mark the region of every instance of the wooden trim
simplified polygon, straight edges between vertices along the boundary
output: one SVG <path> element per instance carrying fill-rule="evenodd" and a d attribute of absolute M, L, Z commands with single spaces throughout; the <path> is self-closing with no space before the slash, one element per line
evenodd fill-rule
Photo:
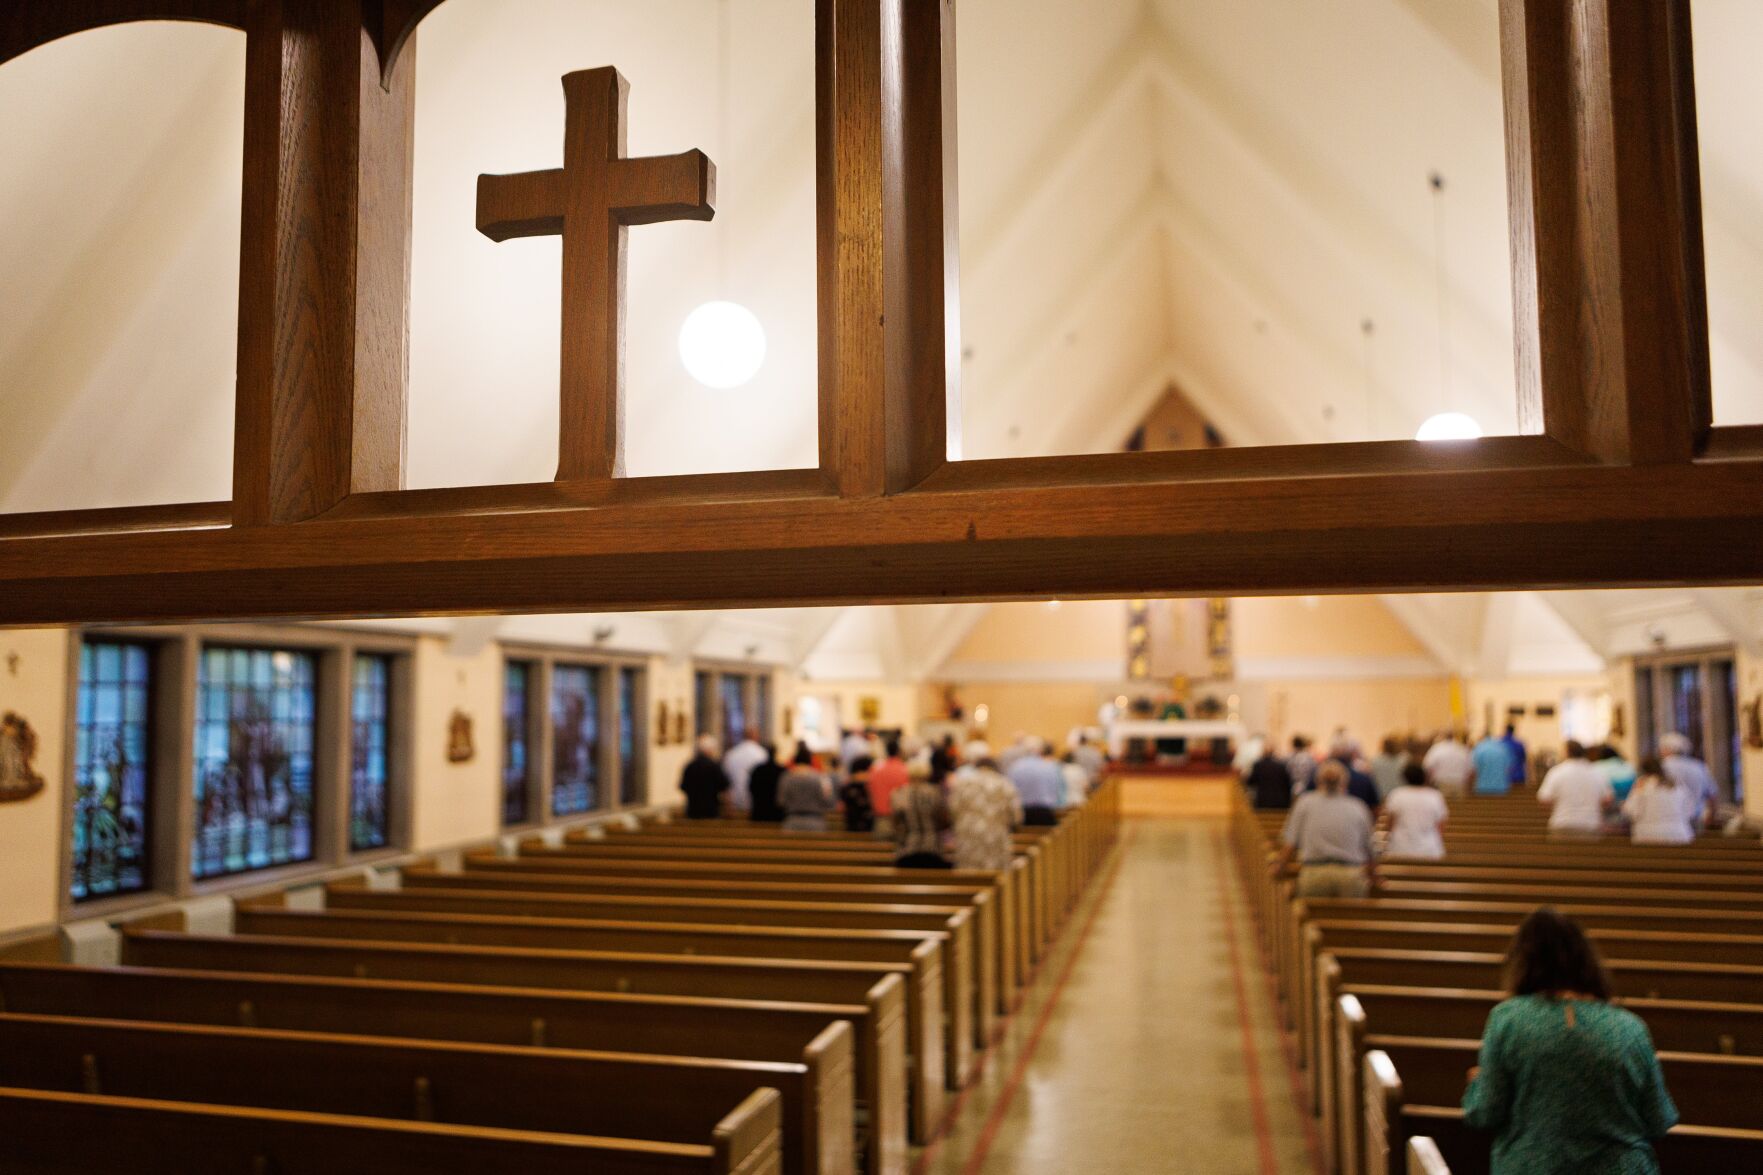
<path fill-rule="evenodd" d="M 212 502 L 174 505 L 15 513 L 0 513 L 0 541 L 17 538 L 41 538 L 85 534 L 120 534 L 141 531 L 184 531 L 193 529 L 226 527 L 231 521 L 231 503 Z"/>
<path fill-rule="evenodd" d="M 21 0 L 0 10 L 0 65 L 39 46 L 80 32 L 132 22 L 166 20 L 214 24 L 244 30 L 248 18 L 249 0 L 57 0 L 53 4 L 32 0 Z"/>
<path fill-rule="evenodd" d="M 1634 4 L 1626 0 L 1501 0 L 1501 17 L 1520 418 L 1525 431 L 1541 431 L 1601 461 L 1644 464 L 1687 461 L 1707 441 L 1711 408 L 1689 0 Z"/>

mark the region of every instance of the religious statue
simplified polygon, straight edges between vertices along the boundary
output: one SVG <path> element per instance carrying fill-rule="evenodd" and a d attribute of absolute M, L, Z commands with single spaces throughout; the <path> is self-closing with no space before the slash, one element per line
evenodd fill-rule
<path fill-rule="evenodd" d="M 0 716 L 0 803 L 27 800 L 43 790 L 46 781 L 32 766 L 39 742 L 36 733 L 28 721 L 16 712 L 9 711 Z"/>
<path fill-rule="evenodd" d="M 1743 706 L 1745 732 L 1744 737 L 1745 744 L 1748 748 L 1763 750 L 1763 693 L 1751 698 L 1749 703 Z"/>
<path fill-rule="evenodd" d="M 671 744 L 672 738 L 671 714 L 668 703 L 664 700 L 659 700 L 657 706 L 655 725 L 656 735 L 656 746 L 665 747 Z"/>
<path fill-rule="evenodd" d="M 475 749 L 473 737 L 473 721 L 470 715 L 460 709 L 455 709 L 449 720 L 448 761 L 452 763 L 469 763 L 475 756 Z"/>

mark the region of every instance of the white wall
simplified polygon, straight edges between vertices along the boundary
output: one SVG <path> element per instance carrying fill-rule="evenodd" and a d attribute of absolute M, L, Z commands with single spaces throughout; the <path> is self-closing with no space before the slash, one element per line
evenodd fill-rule
<path fill-rule="evenodd" d="M 0 713 L 16 712 L 29 722 L 39 737 L 34 769 L 46 780 L 44 790 L 28 800 L 0 805 L 0 934 L 54 923 L 58 913 L 61 817 L 67 781 L 66 722 L 69 641 L 64 629 L 0 631 Z"/>

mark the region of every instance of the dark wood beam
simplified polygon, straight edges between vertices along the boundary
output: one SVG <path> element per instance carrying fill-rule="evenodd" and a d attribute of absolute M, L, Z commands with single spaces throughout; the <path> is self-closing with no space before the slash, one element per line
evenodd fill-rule
<path fill-rule="evenodd" d="M 820 463 L 829 490 L 848 497 L 900 493 L 921 481 L 945 461 L 958 330 L 951 329 L 956 306 L 954 235 L 953 13 L 946 0 L 817 0 L 817 214 L 819 269 Z"/>
<path fill-rule="evenodd" d="M 235 526 L 281 524 L 316 517 L 355 492 L 398 489 L 402 484 L 408 351 L 414 55 L 406 52 L 384 86 L 359 0 L 281 0 L 255 5 L 247 45 L 245 156 L 233 490 Z"/>
<path fill-rule="evenodd" d="M 450 491 L 442 509 L 410 511 L 402 495 L 371 496 L 350 514 L 291 526 L 0 541 L 0 624 L 753 606 L 1004 598 L 1636 586 L 1763 581 L 1763 460 L 1737 460 L 1632 468 L 1583 461 L 1543 438 L 1520 438 L 1533 452 L 1496 451 L 1430 468 L 1416 442 L 1385 442 L 1386 472 L 1288 471 L 1264 477 L 1254 450 L 1216 450 L 1214 476 L 1175 481 L 1132 477 L 1133 455 L 1119 455 L 1119 477 L 1055 459 L 1035 478 L 1016 461 L 956 466 L 923 490 L 884 497 L 850 498 L 776 485 L 774 498 L 727 500 L 732 488 L 703 484 L 696 500 L 676 481 L 647 501 L 636 486 L 616 505 L 507 510 L 504 490 Z"/>
<path fill-rule="evenodd" d="M 249 0 L 16 0 L 0 9 L 0 64 L 52 41 L 84 31 L 137 21 L 160 20 L 189 21 L 245 29 Z"/>
<path fill-rule="evenodd" d="M 1501 0 L 1515 318 L 1521 426 L 1528 432 L 1543 432 L 1601 461 L 1640 464 L 1688 461 L 1707 440 L 1711 408 L 1689 0 Z"/>

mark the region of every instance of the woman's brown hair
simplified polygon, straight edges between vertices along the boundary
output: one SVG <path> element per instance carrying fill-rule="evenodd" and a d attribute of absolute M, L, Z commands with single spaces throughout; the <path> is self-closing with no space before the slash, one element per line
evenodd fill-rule
<path fill-rule="evenodd" d="M 1535 910 L 1526 918 L 1515 933 L 1506 958 L 1506 987 L 1511 996 L 1573 992 L 1608 1001 L 1614 993 L 1611 982 L 1597 949 L 1575 920 L 1546 905 Z"/>

